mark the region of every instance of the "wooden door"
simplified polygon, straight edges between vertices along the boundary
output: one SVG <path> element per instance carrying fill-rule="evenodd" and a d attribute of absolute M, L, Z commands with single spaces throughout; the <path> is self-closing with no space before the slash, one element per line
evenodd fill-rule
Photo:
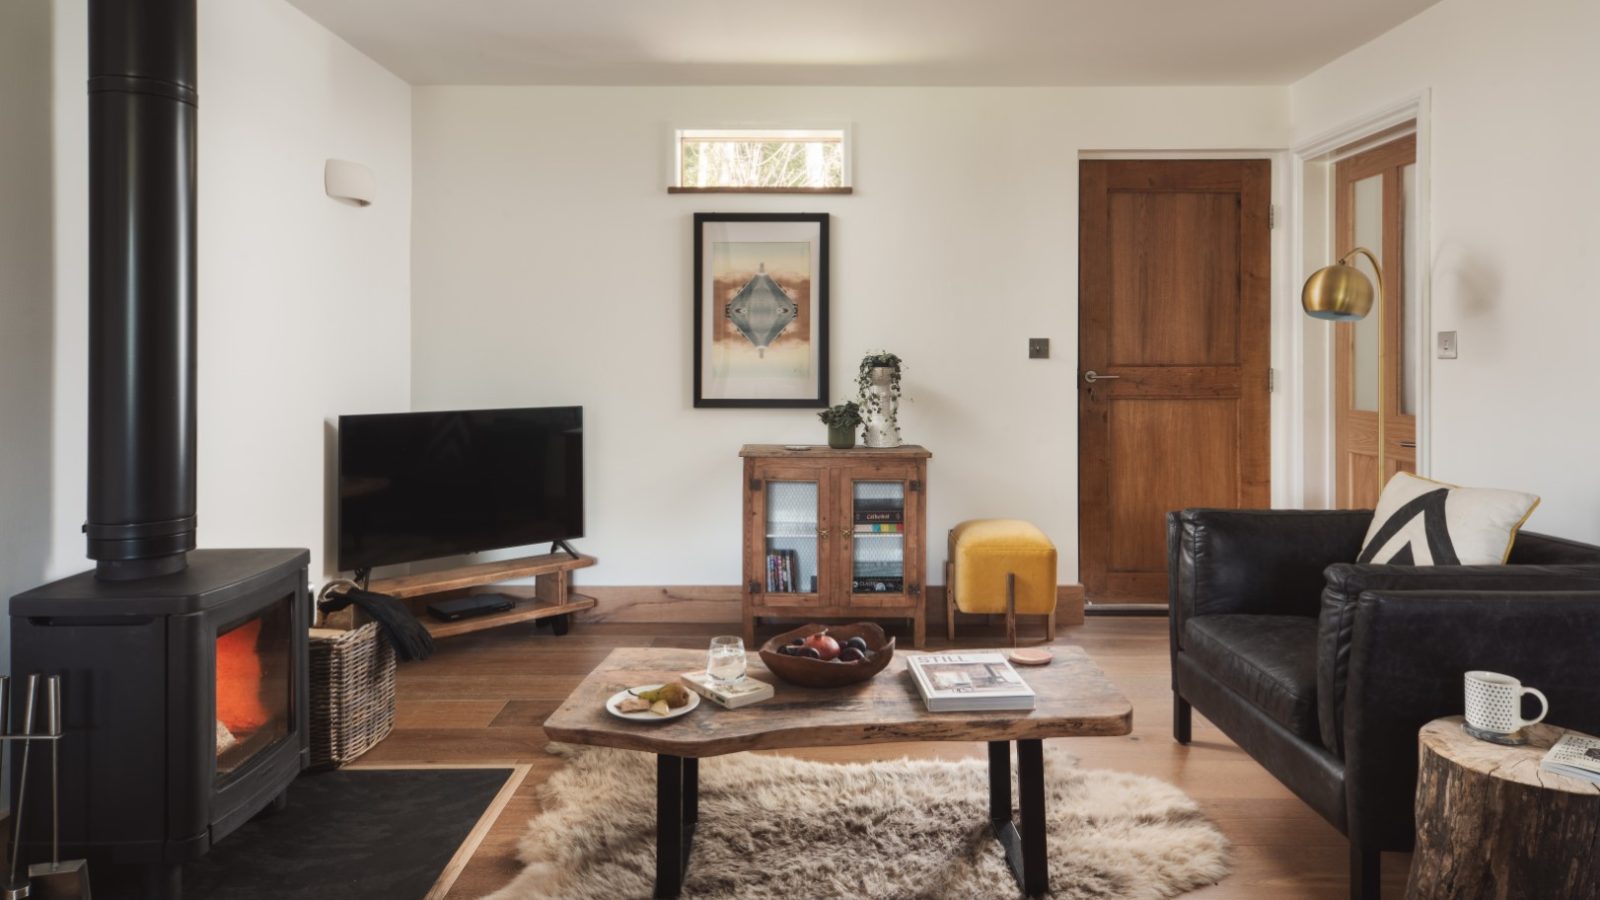
<path fill-rule="evenodd" d="M 1417 250 L 1414 239 L 1415 215 L 1407 209 L 1415 195 L 1416 137 L 1406 136 L 1346 159 L 1335 165 L 1335 252 L 1341 256 L 1357 246 L 1365 246 L 1382 260 L 1383 297 L 1379 309 L 1360 322 L 1335 324 L 1334 378 L 1336 487 L 1338 505 L 1347 508 L 1373 508 L 1382 484 L 1399 471 L 1415 472 L 1416 444 L 1417 365 L 1406 351 L 1415 326 L 1416 294 L 1413 273 L 1417 267 L 1406 262 Z M 1379 478 L 1377 463 L 1379 407 L 1385 417 L 1385 470 Z M 1371 263 L 1359 256 L 1350 261 L 1372 279 Z M 1378 378 L 1377 331 L 1382 328 L 1382 380 Z"/>
<path fill-rule="evenodd" d="M 1083 161 L 1080 165 L 1079 511 L 1081 580 L 1091 603 L 1165 603 L 1167 595 L 1164 515 L 1186 507 L 1264 507 L 1269 504 L 1270 164 L 1265 160 L 1210 161 Z"/>

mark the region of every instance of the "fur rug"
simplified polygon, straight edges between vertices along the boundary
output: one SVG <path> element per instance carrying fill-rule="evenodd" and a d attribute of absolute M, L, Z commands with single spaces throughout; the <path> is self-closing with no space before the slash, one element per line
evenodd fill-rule
<path fill-rule="evenodd" d="M 988 827 L 987 760 L 938 761 L 900 760 L 854 764 L 833 764 L 743 753 L 701 761 L 699 818 L 683 896 L 695 900 L 762 900 L 785 897 L 920 900 L 1015 900 L 1020 892 Z M 1051 890 L 1056 900 L 1161 900 L 1216 882 L 1228 874 L 1228 843 L 1181 790 L 1154 779 L 1104 770 L 1081 770 L 1073 756 L 1046 744 L 1046 778 Z M 642 752 L 550 746 L 569 761 L 541 789 L 545 812 L 533 820 L 519 850 L 526 869 L 490 900 L 616 900 L 651 897 L 654 873 L 654 758 Z"/>

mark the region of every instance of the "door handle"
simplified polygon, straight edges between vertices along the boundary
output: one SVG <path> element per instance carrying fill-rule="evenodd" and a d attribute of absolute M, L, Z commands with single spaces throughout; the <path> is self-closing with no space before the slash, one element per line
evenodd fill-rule
<path fill-rule="evenodd" d="M 1415 440 L 1400 440 L 1398 443 L 1401 448 L 1410 449 L 1414 449 L 1418 446 Z"/>
<path fill-rule="evenodd" d="M 1092 370 L 1090 370 L 1084 373 L 1084 380 L 1088 383 L 1094 383 L 1100 380 L 1116 380 L 1122 376 L 1116 375 L 1105 375 L 1099 374 Z"/>

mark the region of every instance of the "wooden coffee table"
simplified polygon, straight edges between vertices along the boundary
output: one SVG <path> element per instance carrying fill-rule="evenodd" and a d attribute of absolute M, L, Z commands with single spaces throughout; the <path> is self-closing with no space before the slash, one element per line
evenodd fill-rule
<path fill-rule="evenodd" d="M 927 712 L 899 654 L 877 677 L 861 685 L 825 690 L 796 687 L 775 679 L 752 652 L 749 658 L 750 675 L 776 685 L 776 697 L 738 710 L 725 710 L 706 700 L 688 716 L 657 724 L 634 723 L 614 717 L 604 709 L 605 700 L 618 691 L 642 684 L 670 681 L 705 664 L 704 650 L 624 648 L 613 651 L 543 724 L 551 740 L 657 753 L 657 848 L 655 897 L 677 897 L 682 887 L 698 813 L 698 759 L 743 751 L 918 741 L 988 741 L 991 825 L 1026 896 L 1044 894 L 1048 884 L 1042 739 L 1058 737 L 1126 735 L 1131 731 L 1132 705 L 1079 647 L 1054 647 L 1055 662 L 1046 667 L 1018 669 L 1037 695 L 1036 708 L 1025 712 Z M 1016 741 L 1020 823 L 1012 822 L 1010 750 Z"/>

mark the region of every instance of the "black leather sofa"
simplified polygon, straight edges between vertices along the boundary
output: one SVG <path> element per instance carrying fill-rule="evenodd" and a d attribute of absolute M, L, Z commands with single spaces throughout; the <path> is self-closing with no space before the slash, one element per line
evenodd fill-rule
<path fill-rule="evenodd" d="M 1551 723 L 1600 734 L 1600 547 L 1532 533 L 1518 535 L 1508 565 L 1422 567 L 1354 564 L 1372 516 L 1371 511 L 1324 511 L 1191 509 L 1168 515 L 1174 739 L 1188 744 L 1193 707 L 1350 839 L 1352 900 L 1378 899 L 1379 852 L 1413 848 L 1418 729 L 1431 719 L 1463 712 L 1463 673 L 1474 668 L 1505 672 L 1547 693 Z"/>

